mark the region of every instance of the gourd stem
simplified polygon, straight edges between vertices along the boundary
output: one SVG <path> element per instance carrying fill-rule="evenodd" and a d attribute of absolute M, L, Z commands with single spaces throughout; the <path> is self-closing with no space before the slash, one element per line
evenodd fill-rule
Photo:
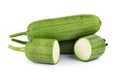
<path fill-rule="evenodd" d="M 25 47 L 16 47 L 9 44 L 8 47 L 9 48 L 16 51 L 25 52 Z"/>
<path fill-rule="evenodd" d="M 105 41 L 106 41 L 106 39 L 102 39 Z"/>
<path fill-rule="evenodd" d="M 16 39 L 12 38 L 11 40 L 18 43 L 23 44 L 25 45 L 27 42 L 28 41 L 23 41 Z"/>
<path fill-rule="evenodd" d="M 104 44 L 107 46 L 108 46 L 108 43 Z M 106 43 L 106 39 L 102 39 L 105 41 Z"/>
<path fill-rule="evenodd" d="M 104 44 L 107 46 L 108 46 L 108 43 Z"/>
<path fill-rule="evenodd" d="M 21 32 L 13 34 L 10 35 L 10 38 L 19 36 L 24 35 L 26 35 L 26 30 L 25 32 Z"/>

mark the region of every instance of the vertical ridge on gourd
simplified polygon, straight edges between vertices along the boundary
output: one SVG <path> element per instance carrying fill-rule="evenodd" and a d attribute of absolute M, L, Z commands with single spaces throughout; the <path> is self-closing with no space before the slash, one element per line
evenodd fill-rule
<path fill-rule="evenodd" d="M 33 22 L 30 24 L 29 25 L 27 29 L 26 34 L 29 40 L 36 38 L 42 38 L 57 39 L 59 41 L 69 40 L 76 39 L 80 37 L 96 33 L 100 28 L 101 24 L 101 22 L 99 18 L 99 17 L 96 16 L 91 14 L 83 14 L 79 15 L 69 16 L 64 17 L 56 18 L 41 20 Z M 18 36 L 20 35 L 14 34 L 9 35 L 12 37 L 16 37 L 16 35 Z"/>
<path fill-rule="evenodd" d="M 11 45 L 8 46 L 10 49 L 22 52 L 25 52 L 26 57 L 30 60 L 34 62 L 44 63 L 57 64 L 59 60 L 60 54 L 60 50 L 59 45 L 57 40 L 53 39 L 46 39 L 40 38 L 38 39 L 34 39 L 30 41 L 25 44 L 25 47 L 15 47 Z M 15 40 L 19 42 L 21 41 Z"/>
<path fill-rule="evenodd" d="M 89 61 L 97 58 L 101 56 L 104 52 L 106 48 L 106 45 L 104 39 L 97 35 L 88 35 L 90 36 L 86 36 L 79 39 L 77 41 L 75 44 L 74 48 L 74 52 L 78 59 L 82 60 L 83 61 Z"/>

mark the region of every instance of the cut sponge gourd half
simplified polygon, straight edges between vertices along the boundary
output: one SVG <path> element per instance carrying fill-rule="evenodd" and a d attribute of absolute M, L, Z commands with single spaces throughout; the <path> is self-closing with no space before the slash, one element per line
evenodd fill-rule
<path fill-rule="evenodd" d="M 15 47 L 11 45 L 8 46 L 9 48 L 15 50 L 23 52 L 25 52 L 26 57 L 30 60 L 34 62 L 42 63 L 57 64 L 59 60 L 60 54 L 60 48 L 57 40 L 53 39 L 46 39 L 41 38 L 37 39 L 34 39 L 26 43 L 26 46 L 22 48 L 20 47 Z"/>
<path fill-rule="evenodd" d="M 74 46 L 74 52 L 77 58 L 83 61 L 89 61 L 95 59 L 99 57 L 104 53 L 106 46 L 104 39 L 97 35 L 88 35 L 90 36 L 86 36 L 81 38 L 77 40 Z"/>

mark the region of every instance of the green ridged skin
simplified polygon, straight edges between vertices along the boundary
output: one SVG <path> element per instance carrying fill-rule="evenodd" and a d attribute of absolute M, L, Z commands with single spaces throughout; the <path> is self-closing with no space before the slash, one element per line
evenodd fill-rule
<path fill-rule="evenodd" d="M 80 15 L 70 16 L 58 18 L 48 19 L 36 21 L 31 23 L 28 27 L 27 33 L 29 41 L 30 40 L 34 38 L 42 38 L 57 39 L 59 41 L 70 40 L 78 38 L 82 36 L 84 36 L 88 35 L 93 34 L 98 31 L 101 25 L 101 21 L 100 20 L 97 16 L 89 14 L 84 14 Z"/>
<path fill-rule="evenodd" d="M 59 41 L 60 49 L 60 53 L 63 54 L 73 54 L 74 52 L 74 45 L 76 41 L 76 38 L 75 40 L 71 40 L 63 41 Z"/>
<path fill-rule="evenodd" d="M 57 40 L 51 39 L 33 39 L 33 40 L 27 43 L 26 45 L 25 52 L 28 59 L 34 62 L 46 63 L 57 64 L 58 62 L 59 61 L 55 62 L 54 63 L 53 56 L 53 48 L 54 42 Z"/>
<path fill-rule="evenodd" d="M 11 39 L 13 37 L 24 35 L 28 35 L 27 36 L 29 40 L 36 38 L 41 38 L 56 39 L 59 41 L 63 41 L 68 40 L 77 39 L 77 38 L 93 34 L 95 33 L 100 29 L 101 25 L 101 19 L 100 21 L 99 17 L 96 16 L 91 14 L 83 14 L 79 15 L 69 16 L 57 18 L 47 19 L 43 20 L 35 21 L 30 24 L 29 25 L 27 29 L 27 31 L 23 32 L 21 32 L 13 34 L 10 35 Z"/>
<path fill-rule="evenodd" d="M 76 54 L 76 52 L 75 54 L 76 56 L 79 60 L 86 61 L 94 60 L 94 59 L 98 58 L 105 52 L 106 46 L 104 39 L 97 35 L 88 35 L 90 36 L 86 36 L 81 38 L 76 41 L 75 45 L 76 45 L 78 41 L 78 40 L 85 39 L 89 41 L 91 48 L 91 54 L 88 59 L 85 59 L 85 60 L 81 58 L 77 55 Z M 75 51 L 75 46 L 74 47 L 74 53 Z"/>
<path fill-rule="evenodd" d="M 37 39 L 32 39 L 32 40 L 28 42 L 23 42 L 22 40 L 22 44 L 25 43 L 25 47 L 15 47 L 11 45 L 8 46 L 10 49 L 22 52 L 24 52 L 27 58 L 32 61 L 34 62 L 41 63 L 56 64 L 58 63 L 60 55 L 60 50 L 59 45 L 57 40 L 53 39 L 49 39 L 39 38 L 40 39 L 35 38 Z M 20 42 L 21 44 L 21 41 L 19 40 L 13 39 L 13 41 L 15 41 L 19 43 Z"/>

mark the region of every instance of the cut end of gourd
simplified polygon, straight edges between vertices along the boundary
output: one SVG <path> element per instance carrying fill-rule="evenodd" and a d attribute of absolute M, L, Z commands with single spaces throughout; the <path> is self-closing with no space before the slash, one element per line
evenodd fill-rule
<path fill-rule="evenodd" d="M 78 59 L 85 61 L 89 60 L 89 59 L 91 55 L 91 47 L 90 43 L 87 39 L 81 38 L 83 39 L 79 39 L 76 43 L 74 47 L 74 52 Z"/>
<path fill-rule="evenodd" d="M 54 42 L 53 51 L 53 60 L 54 64 L 57 64 L 59 60 L 60 54 L 60 49 L 59 45 L 57 41 Z"/>

